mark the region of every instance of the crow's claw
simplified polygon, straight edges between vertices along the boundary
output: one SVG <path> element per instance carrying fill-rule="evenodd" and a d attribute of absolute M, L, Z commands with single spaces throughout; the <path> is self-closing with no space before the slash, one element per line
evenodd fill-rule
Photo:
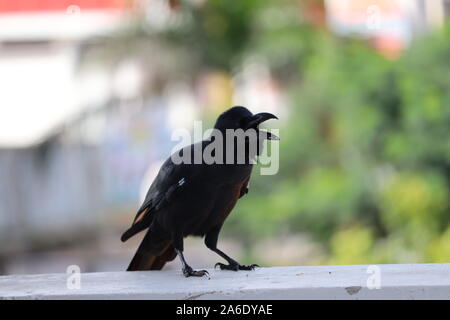
<path fill-rule="evenodd" d="M 206 275 L 210 279 L 209 274 L 207 270 L 197 270 L 199 271 L 194 270 L 190 267 L 185 267 L 187 268 L 183 269 L 183 273 L 185 277 L 195 276 L 196 277 L 201 277 Z"/>
<path fill-rule="evenodd" d="M 260 266 L 256 264 L 249 265 L 231 264 L 225 265 L 227 264 L 219 263 L 219 262 L 215 264 L 214 268 L 216 268 L 218 265 L 221 270 L 230 270 L 234 271 L 243 270 L 254 270 L 255 268 Z"/>
<path fill-rule="evenodd" d="M 237 270 L 230 268 L 233 266 L 229 265 L 226 265 L 222 263 L 219 262 L 214 265 L 214 269 L 216 269 L 216 267 L 218 267 L 222 270 L 233 270 L 237 271 L 239 269 L 235 269 Z"/>
<path fill-rule="evenodd" d="M 257 267 L 259 267 L 259 265 L 255 264 L 251 264 L 253 265 L 239 265 L 239 270 L 253 270 Z"/>

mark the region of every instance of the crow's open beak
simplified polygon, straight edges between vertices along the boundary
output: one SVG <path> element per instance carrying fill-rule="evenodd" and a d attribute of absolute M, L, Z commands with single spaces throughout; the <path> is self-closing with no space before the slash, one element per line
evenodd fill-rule
<path fill-rule="evenodd" d="M 280 138 L 274 134 L 268 131 L 264 130 L 258 130 L 261 137 L 262 136 L 264 139 L 269 140 L 280 140 Z"/>
<path fill-rule="evenodd" d="M 263 122 L 268 120 L 271 119 L 279 119 L 274 115 L 270 113 L 264 112 L 263 113 L 259 113 L 252 116 L 246 126 L 246 129 L 253 128 L 257 128 L 257 126 Z"/>
<path fill-rule="evenodd" d="M 267 131 L 258 129 L 259 124 L 270 119 L 279 119 L 274 115 L 270 113 L 264 112 L 263 113 L 259 113 L 252 116 L 250 118 L 246 126 L 246 129 L 253 128 L 257 129 L 261 138 L 265 139 L 270 140 L 280 140 L 279 137 Z"/>

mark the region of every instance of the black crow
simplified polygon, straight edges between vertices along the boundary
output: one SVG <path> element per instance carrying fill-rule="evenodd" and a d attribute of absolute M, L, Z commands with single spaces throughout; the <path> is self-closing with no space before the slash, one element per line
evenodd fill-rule
<path fill-rule="evenodd" d="M 223 270 L 252 270 L 257 265 L 242 265 L 217 248 L 218 235 L 225 220 L 232 210 L 239 198 L 248 193 L 248 185 L 254 161 L 257 155 L 261 154 L 263 140 L 278 140 L 275 135 L 258 129 L 259 124 L 269 119 L 278 119 L 273 114 L 267 113 L 252 114 L 247 108 L 236 106 L 219 115 L 214 128 L 216 133 L 222 134 L 223 145 L 217 135 L 212 134 L 210 138 L 181 149 L 164 162 L 157 176 L 150 187 L 143 203 L 136 215 L 131 227 L 122 235 L 121 240 L 125 241 L 142 230 L 148 229 L 140 245 L 127 270 L 160 270 L 166 262 L 171 261 L 178 255 L 183 265 L 183 273 L 186 277 L 208 275 L 206 270 L 195 271 L 187 263 L 183 254 L 183 238 L 189 235 L 205 237 L 205 245 L 226 260 L 228 264 L 216 263 Z M 209 148 L 211 155 L 220 159 L 214 163 L 203 161 L 195 163 L 194 155 L 196 151 L 204 152 Z M 227 132 L 239 132 L 234 136 L 227 136 Z M 237 159 L 244 153 L 244 162 Z M 244 140 L 239 139 L 239 134 L 244 135 Z M 213 142 L 219 147 L 213 149 Z M 179 159 L 188 159 L 181 163 Z M 253 147 L 256 143 L 256 152 Z M 257 134 L 252 136 L 249 132 Z M 175 161 L 174 155 L 178 156 Z"/>

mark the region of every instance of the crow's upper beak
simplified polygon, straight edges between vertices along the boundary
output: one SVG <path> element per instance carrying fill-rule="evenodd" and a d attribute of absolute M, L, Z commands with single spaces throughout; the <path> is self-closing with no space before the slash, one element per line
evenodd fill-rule
<path fill-rule="evenodd" d="M 264 112 L 263 113 L 259 113 L 252 116 L 247 124 L 245 129 L 251 128 L 255 128 L 261 123 L 270 119 L 279 119 L 274 115 L 270 113 Z"/>

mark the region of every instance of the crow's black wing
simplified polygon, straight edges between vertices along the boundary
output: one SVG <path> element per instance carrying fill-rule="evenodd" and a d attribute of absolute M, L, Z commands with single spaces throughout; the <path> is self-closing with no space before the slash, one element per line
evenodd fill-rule
<path fill-rule="evenodd" d="M 175 164 L 170 157 L 164 162 L 159 171 L 157 176 L 151 185 L 148 191 L 144 201 L 137 213 L 131 227 L 122 235 L 121 240 L 125 241 L 139 232 L 150 226 L 151 222 L 153 221 L 154 213 L 162 208 L 170 202 L 174 200 L 179 193 L 190 183 L 194 177 L 196 171 L 194 170 L 192 165 L 183 163 L 179 164 Z M 191 145 L 177 152 L 182 155 L 184 150 L 187 148 L 193 148 L 193 145 Z"/>

